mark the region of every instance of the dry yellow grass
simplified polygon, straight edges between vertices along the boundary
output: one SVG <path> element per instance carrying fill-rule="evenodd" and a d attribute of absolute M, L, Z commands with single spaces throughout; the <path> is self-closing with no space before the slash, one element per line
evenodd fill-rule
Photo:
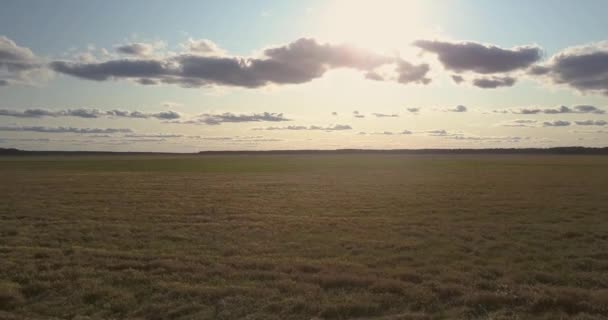
<path fill-rule="evenodd" d="M 49 157 L 1 158 L 0 167 L 0 318 L 67 319 L 310 319 L 314 317 L 330 319 L 602 319 L 608 317 L 608 156 L 448 156 L 346 155 L 236 156 L 218 157 Z"/>

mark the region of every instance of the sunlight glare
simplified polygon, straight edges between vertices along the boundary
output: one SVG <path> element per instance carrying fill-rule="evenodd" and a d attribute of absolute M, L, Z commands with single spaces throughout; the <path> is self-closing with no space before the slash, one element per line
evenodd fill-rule
<path fill-rule="evenodd" d="M 320 26 L 323 37 L 329 41 L 346 42 L 378 50 L 399 50 L 408 46 L 411 41 L 421 37 L 424 32 L 423 19 L 423 3 L 418 1 L 396 0 L 334 0 L 327 7 L 323 13 Z"/>

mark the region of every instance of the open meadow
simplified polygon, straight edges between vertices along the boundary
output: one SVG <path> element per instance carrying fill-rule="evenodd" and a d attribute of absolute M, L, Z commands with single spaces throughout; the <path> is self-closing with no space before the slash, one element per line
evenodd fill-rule
<path fill-rule="evenodd" d="M 608 156 L 500 155 L 413 155 L 369 154 L 263 155 L 31 156 L 0 158 L 0 319 L 518 319 L 608 319 Z"/>

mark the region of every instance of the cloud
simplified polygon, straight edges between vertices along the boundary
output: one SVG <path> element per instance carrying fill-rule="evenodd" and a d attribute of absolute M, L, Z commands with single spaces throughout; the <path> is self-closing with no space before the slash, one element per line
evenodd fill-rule
<path fill-rule="evenodd" d="M 141 43 L 131 43 L 119 46 L 116 47 L 116 51 L 123 54 L 136 56 L 143 57 L 151 56 L 154 52 L 159 46 L 159 44 Z"/>
<path fill-rule="evenodd" d="M 397 82 L 404 84 L 414 83 L 418 83 L 426 85 L 430 83 L 431 79 L 426 76 L 430 69 L 429 65 L 427 64 L 414 65 L 406 61 L 399 59 L 397 62 L 397 66 L 396 71 L 398 75 Z"/>
<path fill-rule="evenodd" d="M 584 121 L 576 121 L 574 122 L 578 125 L 585 126 L 604 126 L 608 124 L 608 122 L 603 120 L 586 120 Z"/>
<path fill-rule="evenodd" d="M 336 112 L 332 112 L 331 114 L 332 116 L 336 116 L 339 114 Z"/>
<path fill-rule="evenodd" d="M 500 126 L 509 127 L 535 127 L 537 123 L 537 121 L 536 120 L 522 119 L 518 119 L 514 120 L 502 123 Z"/>
<path fill-rule="evenodd" d="M 141 78 L 142 79 L 137 79 L 136 82 L 142 85 L 158 85 L 159 83 L 158 81 L 153 79 Z"/>
<path fill-rule="evenodd" d="M 124 133 L 130 133 L 133 131 L 131 129 L 121 128 L 87 128 L 63 127 L 56 127 L 34 126 L 0 126 L 0 131 L 27 131 L 31 132 L 52 133 L 68 133 L 91 134 L 101 134 Z"/>
<path fill-rule="evenodd" d="M 290 121 L 292 120 L 284 117 L 283 113 L 269 113 L 269 112 L 249 114 L 236 114 L 228 112 L 220 114 L 200 114 L 196 119 L 172 121 L 169 123 L 190 124 L 219 125 L 223 123 L 259 122 L 277 122 Z"/>
<path fill-rule="evenodd" d="M 103 117 L 138 118 L 144 119 L 153 118 L 164 120 L 169 120 L 178 119 L 182 116 L 178 113 L 173 111 L 165 111 L 154 113 L 148 113 L 137 111 L 114 110 L 104 111 L 96 109 L 91 109 L 79 108 L 77 109 L 54 110 L 42 109 L 34 109 L 18 110 L 0 109 L 0 116 L 7 116 L 23 118 L 59 117 L 99 118 Z"/>
<path fill-rule="evenodd" d="M 159 133 L 157 134 L 128 134 L 124 135 L 124 137 L 131 138 L 180 138 L 185 136 L 181 134 L 165 134 Z"/>
<path fill-rule="evenodd" d="M 516 47 L 509 49 L 505 49 L 492 45 L 486 45 L 474 42 L 451 42 L 439 41 L 419 40 L 414 42 L 414 45 L 428 52 L 437 54 L 439 60 L 445 68 L 459 73 L 468 71 L 483 74 L 501 73 L 514 71 L 527 68 L 541 59 L 542 53 L 540 48 L 532 45 Z"/>
<path fill-rule="evenodd" d="M 144 118 L 142 119 L 151 118 L 155 118 L 163 120 L 170 120 L 177 119 L 181 118 L 181 114 L 174 111 L 163 111 L 155 113 L 145 113 L 137 111 L 130 111 L 114 110 L 106 111 L 106 115 L 115 117 L 136 118 Z"/>
<path fill-rule="evenodd" d="M 220 56 L 225 54 L 225 51 L 212 41 L 207 39 L 194 39 L 190 38 L 183 46 L 186 47 L 189 52 L 195 54 L 199 55 L 212 56 Z"/>
<path fill-rule="evenodd" d="M 408 130 L 404 130 L 401 132 L 396 133 L 391 131 L 374 132 L 368 133 L 362 131 L 356 134 L 360 135 L 398 135 L 396 134 L 403 135 L 408 135 L 413 134 L 413 132 Z"/>
<path fill-rule="evenodd" d="M 349 125 L 340 125 L 336 124 L 338 125 L 326 126 L 327 127 L 311 125 L 312 126 L 299 126 L 293 125 L 295 126 L 277 127 L 255 128 L 252 130 L 295 130 L 300 131 L 298 130 L 329 131 L 335 131 L 352 130 L 352 127 Z"/>
<path fill-rule="evenodd" d="M 4 36 L 0 36 L 0 86 L 8 86 L 13 84 L 26 83 L 31 83 L 33 78 L 40 77 L 45 73 L 44 67 L 39 58 L 35 56 L 29 48 L 19 46 L 12 40 Z"/>
<path fill-rule="evenodd" d="M 373 71 L 368 71 L 370 72 L 365 73 L 364 77 L 367 79 L 377 81 L 384 81 L 385 79 L 382 75 L 377 72 Z"/>
<path fill-rule="evenodd" d="M 418 113 L 420 110 L 420 108 L 416 107 L 410 107 L 405 109 L 407 110 L 407 111 L 411 113 Z"/>
<path fill-rule="evenodd" d="M 576 133 L 591 134 L 608 134 L 608 130 L 573 130 L 572 132 Z"/>
<path fill-rule="evenodd" d="M 549 121 L 543 122 L 543 126 L 548 127 L 559 127 L 570 126 L 572 122 L 560 120 L 552 120 L 554 121 Z"/>
<path fill-rule="evenodd" d="M 546 64 L 537 66 L 531 69 L 529 73 L 536 76 L 542 76 L 546 77 L 556 84 L 564 85 L 585 93 L 600 93 L 608 96 L 608 41 L 577 47 L 568 48 L 554 55 Z"/>
<path fill-rule="evenodd" d="M 353 111 L 353 114 L 355 118 L 365 118 L 365 115 L 359 113 L 359 111 L 355 111 L 357 110 Z"/>
<path fill-rule="evenodd" d="M 509 127 L 536 127 L 540 123 L 536 120 L 524 119 L 519 119 L 517 120 L 513 120 L 501 123 L 500 126 Z M 604 126 L 608 124 L 608 122 L 604 120 L 584 120 L 580 121 L 574 121 L 575 124 L 581 126 Z M 546 121 L 542 123 L 543 126 L 548 127 L 558 127 L 569 126 L 572 124 L 570 121 L 554 120 L 552 121 Z"/>
<path fill-rule="evenodd" d="M 183 105 L 182 103 L 171 101 L 164 101 L 163 103 L 162 101 L 162 106 L 169 108 L 171 108 L 182 107 Z"/>
<path fill-rule="evenodd" d="M 464 79 L 462 76 L 458 75 L 451 75 L 452 80 L 457 84 L 463 83 Z"/>
<path fill-rule="evenodd" d="M 185 87 L 199 87 L 217 85 L 255 88 L 273 84 L 281 85 L 305 83 L 322 76 L 329 70 L 343 68 L 369 72 L 382 65 L 395 63 L 395 58 L 377 54 L 370 51 L 347 45 L 320 44 L 315 39 L 303 38 L 286 45 L 264 49 L 262 57 L 250 58 L 231 56 L 214 56 L 202 55 L 190 52 L 178 54 L 162 59 L 120 59 L 97 62 L 54 61 L 49 65 L 54 71 L 85 79 L 99 81 L 122 79 L 153 81 L 179 85 Z M 426 72 L 419 66 L 408 66 L 400 62 L 404 82 L 417 82 L 416 78 Z"/>
<path fill-rule="evenodd" d="M 508 76 L 503 77 L 497 77 L 483 78 L 473 79 L 473 85 L 477 87 L 486 89 L 493 88 L 504 87 L 508 87 L 513 86 L 516 82 L 515 78 Z"/>
<path fill-rule="evenodd" d="M 89 80 L 102 81 L 114 78 L 143 78 L 147 81 L 155 81 L 153 78 L 175 72 L 172 68 L 172 66 L 168 61 L 154 60 L 121 59 L 117 60 L 112 60 L 104 62 L 93 62 L 89 63 L 81 62 L 75 62 L 55 61 L 50 63 L 50 68 L 57 72 L 62 73 Z"/>
<path fill-rule="evenodd" d="M 459 105 L 455 107 L 450 109 L 446 109 L 443 111 L 450 112 L 459 112 L 457 113 L 463 112 L 467 112 L 467 107 L 462 105 Z"/>
<path fill-rule="evenodd" d="M 390 117 L 399 117 L 399 115 L 397 114 L 389 114 L 377 113 L 373 113 L 371 114 L 379 118 Z"/>
<path fill-rule="evenodd" d="M 472 141 L 495 142 L 511 142 L 515 143 L 519 142 L 524 139 L 529 139 L 527 138 L 516 136 L 481 136 L 468 134 L 460 132 L 449 132 L 443 129 L 437 129 L 435 130 L 430 130 L 420 132 L 424 133 L 429 136 L 436 137 L 441 137 L 446 139 L 457 140 Z"/>
<path fill-rule="evenodd" d="M 447 137 L 447 139 L 460 140 L 476 141 L 485 142 L 508 142 L 517 143 L 522 140 L 526 140 L 530 137 L 508 136 L 482 136 L 462 134 L 454 134 Z"/>
<path fill-rule="evenodd" d="M 588 113 L 603 114 L 606 112 L 605 111 L 594 106 L 588 105 L 580 105 L 574 107 L 575 113 Z"/>
<path fill-rule="evenodd" d="M 580 105 L 571 107 L 563 106 L 552 108 L 522 108 L 512 109 L 498 110 L 494 110 L 495 113 L 503 113 L 524 114 L 605 114 L 606 111 L 597 107 L 590 105 Z"/>
<path fill-rule="evenodd" d="M 442 129 L 436 129 L 434 130 L 429 130 L 424 132 L 431 136 L 447 136 L 448 134 L 448 132 L 446 130 Z"/>

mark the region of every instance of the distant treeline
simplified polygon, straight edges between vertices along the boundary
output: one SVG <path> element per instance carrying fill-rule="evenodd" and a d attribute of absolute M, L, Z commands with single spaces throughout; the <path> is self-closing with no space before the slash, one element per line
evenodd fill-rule
<path fill-rule="evenodd" d="M 11 148 L 0 148 L 0 156 L 3 155 L 169 155 L 173 154 L 178 155 L 243 155 L 284 154 L 374 154 L 410 154 L 414 155 L 437 154 L 460 154 L 464 155 L 471 154 L 537 154 L 576 155 L 608 155 L 608 147 L 600 148 L 576 147 L 555 147 L 553 148 L 497 148 L 475 149 L 386 149 L 382 150 L 376 149 L 348 149 L 326 150 L 278 150 L 256 151 L 203 151 L 196 153 L 172 153 L 150 152 L 118 152 L 96 151 L 28 151 Z"/>
<path fill-rule="evenodd" d="M 495 148 L 473 149 L 347 149 L 325 150 L 279 150 L 257 151 L 202 151 L 198 154 L 415 154 L 466 154 L 559 154 L 570 154 L 574 155 L 578 154 L 585 155 L 608 155 L 608 147 L 600 148 L 576 147 L 556 147 L 552 148 Z"/>

